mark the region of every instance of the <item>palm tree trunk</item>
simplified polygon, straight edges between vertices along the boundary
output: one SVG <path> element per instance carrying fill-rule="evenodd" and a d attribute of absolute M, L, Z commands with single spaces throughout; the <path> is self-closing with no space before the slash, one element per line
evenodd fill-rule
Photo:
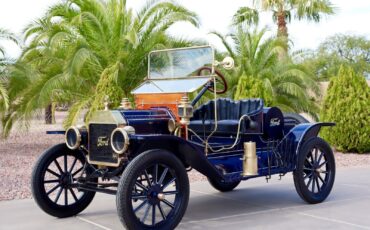
<path fill-rule="evenodd" d="M 277 36 L 284 41 L 284 48 L 285 52 L 283 52 L 279 53 L 279 59 L 282 60 L 286 55 L 288 51 L 288 30 L 286 20 L 286 16 L 284 11 L 280 11 L 277 15 L 277 19 L 278 29 Z"/>
<path fill-rule="evenodd" d="M 282 12 L 278 12 L 277 16 L 278 32 L 278 37 L 283 37 L 287 39 L 288 37 L 288 32 L 287 25 L 285 17 L 285 12 L 281 11 Z"/>
<path fill-rule="evenodd" d="M 53 108 L 52 104 L 49 104 L 45 109 L 45 114 L 44 119 L 45 117 L 45 124 L 53 124 L 54 119 L 53 118 L 53 110 L 52 106 Z"/>

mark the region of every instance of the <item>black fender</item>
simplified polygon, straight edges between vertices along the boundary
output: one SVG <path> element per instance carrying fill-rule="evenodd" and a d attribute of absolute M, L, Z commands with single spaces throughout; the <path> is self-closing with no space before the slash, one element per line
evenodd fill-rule
<path fill-rule="evenodd" d="M 130 135 L 130 157 L 132 158 L 145 151 L 153 149 L 163 149 L 168 151 L 176 155 L 183 163 L 185 167 L 191 167 L 199 172 L 205 176 L 217 181 L 224 180 L 223 176 L 208 160 L 204 152 L 204 147 L 200 145 L 195 143 L 176 136 L 170 135 Z"/>

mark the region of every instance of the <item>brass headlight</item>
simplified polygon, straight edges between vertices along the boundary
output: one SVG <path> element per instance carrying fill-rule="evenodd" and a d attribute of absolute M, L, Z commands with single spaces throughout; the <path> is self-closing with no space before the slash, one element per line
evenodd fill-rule
<path fill-rule="evenodd" d="M 128 133 L 125 128 L 119 128 L 121 127 L 114 129 L 111 135 L 111 146 L 114 152 L 118 154 L 121 154 L 127 151 L 129 144 L 129 137 Z"/>
<path fill-rule="evenodd" d="M 65 140 L 67 147 L 71 149 L 72 150 L 74 150 L 80 147 L 81 143 L 81 134 L 78 128 L 74 126 L 72 126 L 66 130 L 65 135 Z"/>
<path fill-rule="evenodd" d="M 170 133 L 173 133 L 177 127 L 176 125 L 176 121 L 173 119 L 169 119 L 168 122 L 168 129 Z"/>

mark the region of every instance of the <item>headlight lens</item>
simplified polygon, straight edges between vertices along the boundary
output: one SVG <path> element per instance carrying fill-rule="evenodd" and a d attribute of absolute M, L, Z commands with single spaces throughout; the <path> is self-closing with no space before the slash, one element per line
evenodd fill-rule
<path fill-rule="evenodd" d="M 121 154 L 127 151 L 129 143 L 129 136 L 127 131 L 123 128 L 117 128 L 112 132 L 111 137 L 111 144 L 113 151 L 117 153 L 117 154 Z"/>
<path fill-rule="evenodd" d="M 66 130 L 65 136 L 65 140 L 67 147 L 73 150 L 74 150 L 80 147 L 81 141 L 81 134 L 79 130 L 79 129 L 74 126 L 72 126 Z"/>

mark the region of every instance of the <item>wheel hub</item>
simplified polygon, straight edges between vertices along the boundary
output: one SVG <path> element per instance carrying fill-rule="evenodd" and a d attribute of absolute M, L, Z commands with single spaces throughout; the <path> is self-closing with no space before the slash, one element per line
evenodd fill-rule
<path fill-rule="evenodd" d="M 60 178 L 60 183 L 63 188 L 69 187 L 73 182 L 73 179 L 71 174 L 69 173 L 63 173 Z"/>
<path fill-rule="evenodd" d="M 158 184 L 156 184 L 149 188 L 147 195 L 147 197 L 149 201 L 150 204 L 155 205 L 153 204 L 158 204 L 160 201 L 164 199 L 164 195 L 161 188 Z"/>

